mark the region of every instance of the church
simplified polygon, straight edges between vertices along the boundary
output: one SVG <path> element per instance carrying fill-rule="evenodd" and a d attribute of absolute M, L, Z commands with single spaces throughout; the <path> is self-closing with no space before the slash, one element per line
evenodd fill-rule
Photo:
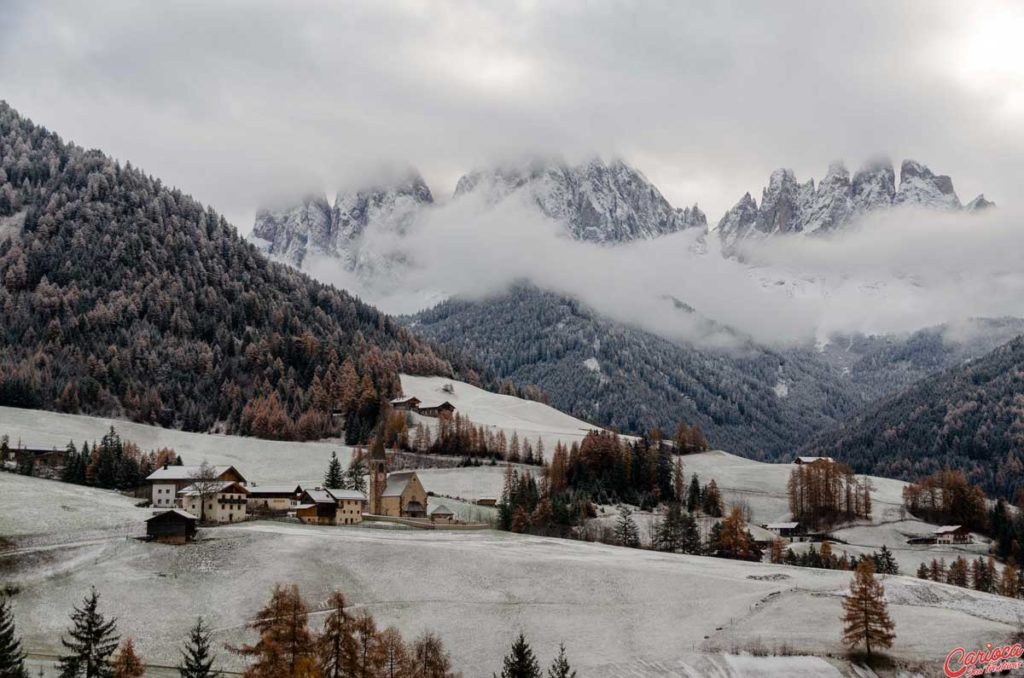
<path fill-rule="evenodd" d="M 412 518 L 426 518 L 428 497 L 416 473 L 411 471 L 388 473 L 386 455 L 382 444 L 373 444 L 369 460 L 370 472 L 369 513 L 373 515 Z"/>

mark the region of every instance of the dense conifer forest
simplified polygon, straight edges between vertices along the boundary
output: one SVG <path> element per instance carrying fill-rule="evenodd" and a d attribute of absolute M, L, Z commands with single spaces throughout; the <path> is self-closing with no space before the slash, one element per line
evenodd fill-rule
<path fill-rule="evenodd" d="M 218 213 L 128 164 L 122 165 L 98 151 L 73 146 L 0 102 L 0 391 L 0 405 L 129 418 L 136 421 L 197 431 L 216 430 L 285 439 L 318 437 L 344 424 L 350 441 L 363 440 L 376 424 L 381 400 L 399 393 L 398 372 L 445 375 L 476 381 L 476 374 L 456 357 L 424 341 L 358 299 L 260 255 Z"/>
<path fill-rule="evenodd" d="M 884 399 L 839 428 L 820 435 L 806 447 L 805 453 L 832 455 L 848 463 L 858 472 L 909 480 L 915 480 L 944 469 L 961 469 L 970 483 L 977 484 L 990 495 L 1013 499 L 1024 486 L 1024 348 L 1024 336 L 1010 342 L 977 360 L 920 381 L 901 394 Z"/>

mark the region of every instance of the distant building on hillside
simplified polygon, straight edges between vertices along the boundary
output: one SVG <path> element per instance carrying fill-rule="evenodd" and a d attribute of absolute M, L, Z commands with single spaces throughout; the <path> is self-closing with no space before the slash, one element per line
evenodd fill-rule
<path fill-rule="evenodd" d="M 10 448 L 5 459 L 0 460 L 8 470 L 14 470 L 31 467 L 35 473 L 48 469 L 55 472 L 64 466 L 66 453 L 65 449 L 47 448 L 34 448 L 20 447 L 18 448 Z"/>
<path fill-rule="evenodd" d="M 412 411 L 416 411 L 421 402 L 419 399 L 413 396 L 403 396 L 391 400 L 390 403 L 393 409 L 397 410 Z"/>
<path fill-rule="evenodd" d="M 188 485 L 178 492 L 181 508 L 208 523 L 231 523 L 244 521 L 247 517 L 248 490 L 241 482 L 229 480 L 211 482 L 209 487 L 205 487 L 205 482 Z"/>
<path fill-rule="evenodd" d="M 432 522 L 450 523 L 454 521 L 455 513 L 443 505 L 439 505 L 430 512 L 430 518 Z"/>
<path fill-rule="evenodd" d="M 823 463 L 833 463 L 834 459 L 827 456 L 798 456 L 793 463 L 796 465 Z"/>
<path fill-rule="evenodd" d="M 933 532 L 935 538 L 935 542 L 941 544 L 968 544 L 973 543 L 973 538 L 969 529 L 961 525 L 947 525 L 936 528 Z"/>
<path fill-rule="evenodd" d="M 193 484 L 200 471 L 201 466 L 178 466 L 165 463 L 162 467 L 150 474 L 145 480 L 151 484 L 151 502 L 154 507 L 165 508 L 171 508 L 178 505 L 178 493 L 187 486 Z M 245 478 L 232 466 L 219 466 L 213 468 L 217 480 L 236 482 L 244 486 L 246 482 Z"/>
<path fill-rule="evenodd" d="M 179 509 L 171 509 L 159 513 L 146 520 L 147 532 L 147 538 L 164 543 L 181 544 L 194 540 L 197 530 L 198 517 Z"/>
<path fill-rule="evenodd" d="M 456 408 L 448 400 L 436 405 L 421 406 L 416 409 L 416 412 L 424 416 L 431 417 L 438 417 L 444 414 L 450 414 L 454 412 Z"/>
<path fill-rule="evenodd" d="M 800 524 L 797 522 L 778 522 L 774 523 L 763 524 L 761 527 L 783 538 L 791 538 L 800 534 Z"/>

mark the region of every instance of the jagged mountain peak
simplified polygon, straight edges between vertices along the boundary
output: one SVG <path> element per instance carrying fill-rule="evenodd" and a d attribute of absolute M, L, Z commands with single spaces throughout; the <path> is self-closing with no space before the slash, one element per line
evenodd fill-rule
<path fill-rule="evenodd" d="M 619 242 L 654 237 L 693 227 L 706 228 L 706 215 L 696 206 L 681 209 L 674 208 L 642 173 L 618 157 L 607 161 L 597 155 L 573 166 L 560 158 L 532 158 L 522 163 L 475 170 L 460 178 L 454 196 L 479 195 L 487 204 L 494 204 L 513 196 L 537 207 L 546 216 L 563 224 L 570 235 L 576 239 L 605 243 Z"/>
<path fill-rule="evenodd" d="M 361 186 L 344 188 L 336 192 L 334 206 L 329 205 L 325 194 L 312 192 L 290 207 L 259 210 L 251 238 L 270 254 L 300 267 L 310 253 L 341 258 L 348 269 L 353 270 L 361 259 L 359 242 L 368 229 L 404 233 L 410 226 L 421 209 L 434 203 L 433 195 L 418 171 L 412 167 L 398 172 L 393 172 Z"/>
<path fill-rule="evenodd" d="M 831 163 L 825 176 L 816 188 L 813 179 L 801 184 L 790 169 L 778 169 L 771 173 L 759 207 L 748 194 L 724 215 L 717 228 L 725 253 L 732 254 L 739 242 L 748 238 L 790 233 L 820 234 L 829 232 L 845 226 L 858 217 L 873 211 L 906 205 L 931 209 L 976 211 L 992 204 L 981 196 L 963 209 L 949 176 L 935 174 L 923 164 L 913 160 L 904 160 L 900 168 L 900 180 L 898 190 L 893 165 L 889 158 L 879 157 L 866 162 L 851 178 L 845 165 L 838 161 Z"/>

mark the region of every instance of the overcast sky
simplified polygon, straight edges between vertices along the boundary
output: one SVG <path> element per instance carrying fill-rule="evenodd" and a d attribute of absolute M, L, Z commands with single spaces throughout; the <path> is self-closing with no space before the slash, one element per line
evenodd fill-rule
<path fill-rule="evenodd" d="M 620 156 L 646 173 L 677 206 L 699 202 L 713 223 L 746 190 L 758 195 L 772 168 L 791 166 L 801 178 L 822 176 L 831 160 L 845 158 L 852 170 L 868 156 L 913 157 L 952 177 L 964 202 L 980 191 L 1002 205 L 1015 201 L 1021 184 L 1024 145 L 1024 5 L 971 2 L 772 3 L 372 2 L 109 2 L 101 3 L 5 0 L 0 11 L 0 95 L 19 111 L 83 146 L 96 147 L 143 168 L 223 211 L 245 233 L 256 208 L 297 190 L 344 185 L 383 166 L 418 166 L 437 196 L 449 196 L 459 175 L 470 168 L 529 153 Z"/>

